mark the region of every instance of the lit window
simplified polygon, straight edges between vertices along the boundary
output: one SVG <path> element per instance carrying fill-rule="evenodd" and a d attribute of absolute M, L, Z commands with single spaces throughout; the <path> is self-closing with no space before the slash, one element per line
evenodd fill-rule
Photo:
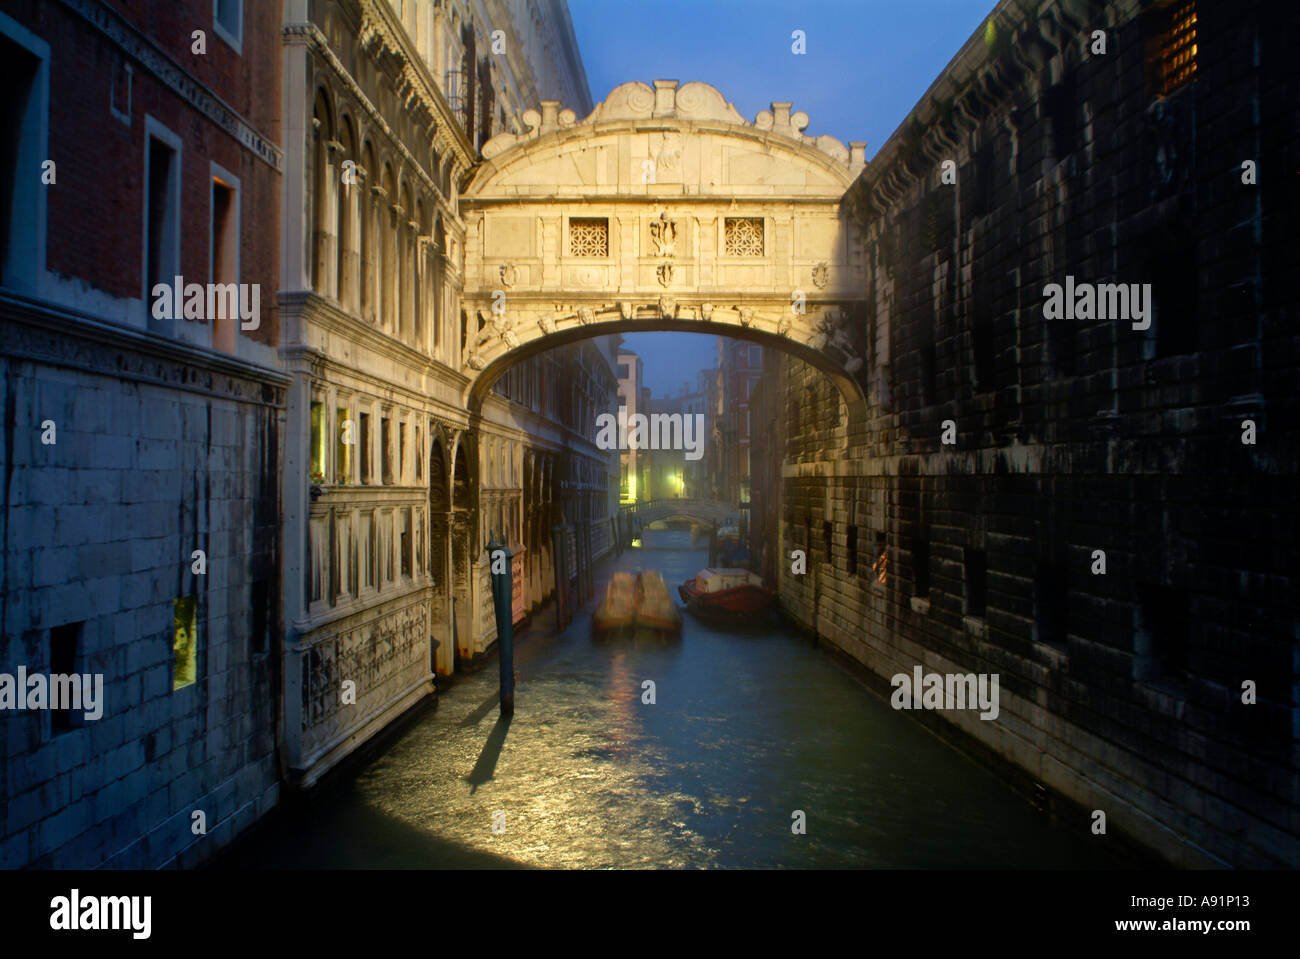
<path fill-rule="evenodd" d="M 608 257 L 608 220 L 603 218 L 571 218 L 569 225 L 570 255 L 577 257 Z"/>
<path fill-rule="evenodd" d="M 764 253 L 764 222 L 762 217 L 751 217 L 733 218 L 724 218 L 724 253 L 729 256 L 762 257 Z"/>
<path fill-rule="evenodd" d="M 198 641 L 195 597 L 183 597 L 174 600 L 173 691 L 192 684 L 196 681 L 197 647 Z"/>
<path fill-rule="evenodd" d="M 1196 79 L 1197 35 L 1197 17 L 1195 0 L 1178 0 L 1164 11 L 1166 27 L 1159 41 L 1156 66 L 1159 95 L 1167 96 Z"/>
<path fill-rule="evenodd" d="M 324 404 L 320 402 L 311 402 L 310 410 L 310 482 L 319 484 L 324 483 L 325 441 Z"/>

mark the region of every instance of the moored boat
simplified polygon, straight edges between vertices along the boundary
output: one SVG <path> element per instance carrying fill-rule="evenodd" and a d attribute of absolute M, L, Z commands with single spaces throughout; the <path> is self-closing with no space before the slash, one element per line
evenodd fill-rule
<path fill-rule="evenodd" d="M 632 629 L 636 621 L 636 581 L 632 574 L 624 572 L 616 572 L 609 583 L 602 601 L 592 616 L 592 629 L 595 634 L 602 636 L 615 631 Z"/>
<path fill-rule="evenodd" d="M 739 568 L 706 568 L 678 587 L 679 594 L 689 610 L 698 615 L 717 619 L 742 621 L 760 615 L 770 608 L 775 598 L 774 593 L 763 586 L 761 577 L 751 571 Z"/>
<path fill-rule="evenodd" d="M 666 583 L 657 571 L 638 572 L 637 586 L 636 622 L 638 626 L 669 633 L 679 633 L 682 627 L 682 617 L 672 599 Z"/>

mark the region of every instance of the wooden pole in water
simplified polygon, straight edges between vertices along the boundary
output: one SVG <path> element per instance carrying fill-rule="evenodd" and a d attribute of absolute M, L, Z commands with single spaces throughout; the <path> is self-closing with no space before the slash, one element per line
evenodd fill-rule
<path fill-rule="evenodd" d="M 497 541 L 494 534 L 487 547 L 490 565 L 490 577 L 494 602 L 494 609 L 498 638 L 499 668 L 499 698 L 501 716 L 511 716 L 514 710 L 513 635 L 512 606 L 512 553 L 507 544 Z"/>

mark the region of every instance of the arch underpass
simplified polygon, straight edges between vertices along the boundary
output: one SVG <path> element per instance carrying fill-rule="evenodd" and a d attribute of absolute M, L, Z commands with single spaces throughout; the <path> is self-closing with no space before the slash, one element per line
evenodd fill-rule
<path fill-rule="evenodd" d="M 859 321 L 864 285 L 856 231 L 841 210 L 841 199 L 864 165 L 865 145 L 803 134 L 809 117 L 780 102 L 748 122 L 710 84 L 657 81 L 623 83 L 582 122 L 553 100 L 523 114 L 529 133 L 497 135 L 483 147 L 484 159 L 460 200 L 467 227 L 461 349 L 465 405 L 474 414 L 497 377 L 522 359 L 559 345 L 607 333 L 686 331 L 730 336 L 788 352 L 821 370 L 837 385 L 851 423 L 865 417 L 865 324 Z"/>

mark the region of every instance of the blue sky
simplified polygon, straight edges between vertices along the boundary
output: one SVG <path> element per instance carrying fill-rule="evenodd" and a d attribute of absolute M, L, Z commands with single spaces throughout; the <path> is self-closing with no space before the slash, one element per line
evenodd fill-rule
<path fill-rule="evenodd" d="M 876 153 L 995 5 L 992 0 L 597 0 L 567 0 L 594 102 L 600 102 L 613 87 L 630 80 L 702 80 L 717 86 L 748 121 L 775 100 L 788 102 L 811 117 L 807 135 L 831 134 L 844 142 L 866 140 L 868 159 Z M 625 336 L 625 344 L 644 359 L 648 384 L 657 395 L 677 388 L 684 379 L 694 383 L 696 369 L 711 365 L 713 339 L 688 334 L 642 333 Z M 805 31 L 806 54 L 793 55 L 791 33 Z"/>

